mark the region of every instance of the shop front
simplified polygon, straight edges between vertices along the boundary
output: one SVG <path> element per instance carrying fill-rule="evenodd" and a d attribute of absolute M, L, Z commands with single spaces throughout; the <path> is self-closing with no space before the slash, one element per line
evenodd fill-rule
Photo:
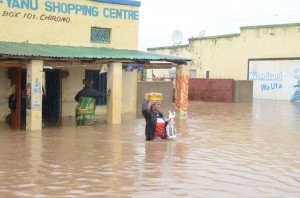
<path fill-rule="evenodd" d="M 40 1 L 30 0 L 26 1 L 10 0 L 2 0 L 0 4 L 0 23 L 1 29 L 6 31 L 0 31 L 0 118 L 3 122 L 9 114 L 12 125 L 16 128 L 25 128 L 29 130 L 39 130 L 45 125 L 61 125 L 61 117 L 74 116 L 76 104 L 74 97 L 83 86 L 81 81 L 85 78 L 94 78 L 95 88 L 102 92 L 111 91 L 111 96 L 97 101 L 97 112 L 106 114 L 108 123 L 117 124 L 121 123 L 121 113 L 136 113 L 137 68 L 164 68 L 176 65 L 184 65 L 188 59 L 171 56 L 167 56 L 137 51 L 138 45 L 138 30 L 140 1 L 99 0 L 87 1 L 82 0 L 46 1 Z M 16 108 L 8 109 L 8 99 L 11 94 L 10 89 L 15 86 Z M 100 72 L 102 68 L 107 68 L 107 72 Z M 164 61 L 169 64 L 159 64 L 159 61 Z M 132 69 L 127 71 L 129 65 Z M 152 61 L 158 61 L 154 65 Z"/>

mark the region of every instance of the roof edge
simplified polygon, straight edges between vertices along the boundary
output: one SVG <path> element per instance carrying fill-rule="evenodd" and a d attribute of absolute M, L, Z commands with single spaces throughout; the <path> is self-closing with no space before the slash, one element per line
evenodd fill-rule
<path fill-rule="evenodd" d="M 204 37 L 190 38 L 189 37 L 189 41 L 200 40 L 212 39 L 221 38 L 235 37 L 240 36 L 240 33 L 235 33 L 237 34 L 232 34 L 220 35 L 210 36 Z"/>
<path fill-rule="evenodd" d="M 24 42 L 5 41 L 0 40 L 0 45 L 5 44 L 3 43 L 20 44 L 24 44 L 38 46 L 36 45 L 45 46 L 62 47 L 68 47 L 85 48 L 90 48 L 99 49 L 99 48 L 103 49 L 112 50 L 118 50 L 135 51 L 140 51 L 137 49 L 122 49 L 116 48 L 102 47 L 90 46 L 74 45 L 66 45 L 52 44 L 40 43 Z"/>
<path fill-rule="evenodd" d="M 98 47 L 69 46 L 61 45 L 37 44 L 29 43 L 25 42 L 21 43 L 15 42 L 0 41 L 0 55 L 8 56 L 13 57 L 24 57 L 28 58 L 37 57 L 55 59 L 94 59 L 117 60 L 123 60 L 146 61 L 166 61 L 175 63 L 179 63 L 191 61 L 192 60 L 184 57 L 180 57 L 168 55 L 164 55 L 151 52 L 146 52 L 137 50 L 127 49 L 108 48 Z M 78 53 L 77 49 L 82 49 L 84 53 Z M 31 47 L 30 53 L 26 53 Z M 74 54 L 75 50 L 77 53 Z"/>
<path fill-rule="evenodd" d="M 148 50 L 152 50 L 167 49 L 175 49 L 189 47 L 189 45 L 187 44 L 183 45 L 179 45 L 175 46 L 176 45 L 172 46 L 167 46 L 157 47 L 147 48 L 147 52 Z"/>
<path fill-rule="evenodd" d="M 250 26 L 241 26 L 240 28 L 241 30 L 246 29 L 250 29 L 265 28 L 269 28 L 284 27 L 299 26 L 300 26 L 300 23 L 288 23 L 286 24 L 278 24 L 266 25 Z"/>
<path fill-rule="evenodd" d="M 114 4 L 127 5 L 132 6 L 139 7 L 141 6 L 141 2 L 140 1 L 128 0 L 93 0 L 91 1 L 106 3 Z"/>

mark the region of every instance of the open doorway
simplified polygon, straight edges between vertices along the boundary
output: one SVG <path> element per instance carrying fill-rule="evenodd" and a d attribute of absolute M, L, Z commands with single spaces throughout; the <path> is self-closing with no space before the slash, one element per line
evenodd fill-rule
<path fill-rule="evenodd" d="M 44 77 L 43 98 L 43 125 L 44 129 L 45 127 L 60 126 L 62 122 L 61 117 L 61 71 L 58 69 L 44 69 Z"/>
<path fill-rule="evenodd" d="M 43 103 L 42 116 L 43 128 L 47 127 L 56 126 L 61 126 L 61 77 L 60 70 L 53 69 L 51 70 L 46 69 L 48 70 L 44 70 L 44 81 L 42 89 L 43 93 Z M 27 74 L 26 69 L 21 69 L 21 92 L 20 97 L 21 95 L 20 108 L 20 128 L 24 130 L 26 129 L 26 76 Z"/>

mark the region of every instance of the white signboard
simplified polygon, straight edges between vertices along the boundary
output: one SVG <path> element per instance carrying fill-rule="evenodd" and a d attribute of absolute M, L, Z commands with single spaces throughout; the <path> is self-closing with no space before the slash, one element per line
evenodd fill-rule
<path fill-rule="evenodd" d="M 37 77 L 33 88 L 32 97 L 32 108 L 37 110 L 41 110 L 42 108 L 42 102 L 41 87 L 38 79 Z"/>
<path fill-rule="evenodd" d="M 259 99 L 285 100 L 300 102 L 300 59 L 298 60 L 249 60 L 249 74 L 248 79 L 253 81 L 253 97 Z"/>

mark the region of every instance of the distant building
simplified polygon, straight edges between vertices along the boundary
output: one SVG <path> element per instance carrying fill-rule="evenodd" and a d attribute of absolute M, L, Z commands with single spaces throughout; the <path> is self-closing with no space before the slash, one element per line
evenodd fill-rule
<path fill-rule="evenodd" d="M 299 75 L 300 67 L 300 23 L 292 24 L 266 25 L 260 26 L 240 27 L 240 34 L 235 34 L 215 36 L 210 36 L 198 38 L 189 38 L 189 45 L 170 46 L 166 47 L 148 48 L 148 51 L 157 53 L 182 56 L 193 59 L 189 64 L 189 72 L 191 78 L 215 78 L 241 80 L 254 80 L 253 97 L 255 98 L 300 101 Z M 162 72 L 157 70 L 153 71 L 147 71 L 149 79 L 153 73 L 155 77 L 162 77 L 171 78 L 173 73 L 172 70 Z"/>

